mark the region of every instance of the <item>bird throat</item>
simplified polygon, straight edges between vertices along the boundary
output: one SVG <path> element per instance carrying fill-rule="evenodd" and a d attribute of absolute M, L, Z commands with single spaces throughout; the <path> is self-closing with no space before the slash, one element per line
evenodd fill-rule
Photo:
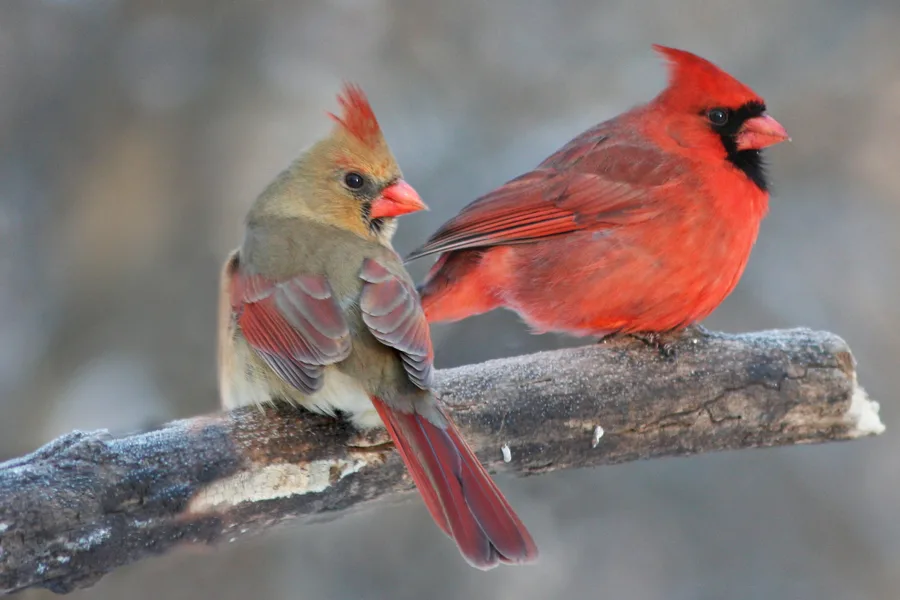
<path fill-rule="evenodd" d="M 384 219 L 380 218 L 376 218 L 369 221 L 369 228 L 372 233 L 376 235 L 380 235 L 383 230 L 385 224 Z"/>
<path fill-rule="evenodd" d="M 766 171 L 766 166 L 760 150 L 737 150 L 735 143 L 733 138 L 727 139 L 723 139 L 723 144 L 725 144 L 728 161 L 741 171 L 763 192 L 767 192 L 769 187 Z M 733 147 L 729 149 L 729 142 Z"/>
<path fill-rule="evenodd" d="M 713 127 L 713 131 L 718 135 L 725 149 L 728 161 L 747 176 L 761 191 L 767 192 L 769 187 L 765 164 L 761 151 L 757 149 L 738 150 L 736 137 L 744 123 L 749 119 L 760 116 L 765 110 L 765 106 L 757 102 L 748 102 L 736 110 L 732 110 L 727 124 L 723 126 Z"/>
<path fill-rule="evenodd" d="M 766 106 L 760 102 L 752 101 L 744 104 L 739 108 L 728 110 L 729 118 L 727 122 L 721 125 L 711 125 L 713 132 L 719 137 L 725 150 L 728 161 L 746 175 L 763 192 L 769 191 L 769 182 L 766 176 L 766 166 L 760 150 L 739 150 L 737 146 L 737 137 L 747 120 L 759 116 L 765 112 Z M 706 113 L 705 109 L 701 114 Z"/>

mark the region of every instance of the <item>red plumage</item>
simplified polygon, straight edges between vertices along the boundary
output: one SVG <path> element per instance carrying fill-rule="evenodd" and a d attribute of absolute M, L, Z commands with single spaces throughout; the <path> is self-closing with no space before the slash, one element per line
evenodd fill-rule
<path fill-rule="evenodd" d="M 351 350 L 350 330 L 325 278 L 320 276 L 302 275 L 280 282 L 257 275 L 246 275 L 236 270 L 232 277 L 231 304 L 237 324 L 248 342 L 272 370 L 296 388 L 306 393 L 313 393 L 321 388 L 324 377 L 324 368 L 348 358 Z"/>
<path fill-rule="evenodd" d="M 655 46 L 669 61 L 670 83 L 654 100 L 596 126 L 577 137 L 532 170 L 471 203 L 447 223 L 406 260 L 430 254 L 442 254 L 418 290 L 429 322 L 453 321 L 504 306 L 517 312 L 536 332 L 559 331 L 577 335 L 604 335 L 615 332 L 662 332 L 681 328 L 708 316 L 734 288 L 743 271 L 767 208 L 768 192 L 759 149 L 788 138 L 782 127 L 765 113 L 765 103 L 752 90 L 711 63 L 685 51 Z"/>
<path fill-rule="evenodd" d="M 328 112 L 330 117 L 343 127 L 350 134 L 369 147 L 377 147 L 383 140 L 381 130 L 373 110 L 361 88 L 354 84 L 346 83 L 341 93 L 338 97 L 338 102 L 342 109 L 342 114 L 338 116 Z"/>
<path fill-rule="evenodd" d="M 453 423 L 442 413 L 445 423 L 438 425 L 420 414 L 398 412 L 376 397 L 372 400 L 434 520 L 444 532 L 455 540 L 467 562 L 478 568 L 489 568 L 500 562 L 511 564 L 527 563 L 536 559 L 538 551 L 533 539 L 472 451 L 461 437 Z"/>

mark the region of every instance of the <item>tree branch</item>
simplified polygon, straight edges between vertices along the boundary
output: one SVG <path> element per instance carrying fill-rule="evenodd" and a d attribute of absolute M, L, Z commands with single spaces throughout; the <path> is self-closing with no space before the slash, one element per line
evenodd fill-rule
<path fill-rule="evenodd" d="M 40 586 L 61 593 L 88 586 L 113 569 L 184 543 L 212 543 L 256 532 L 290 517 L 326 515 L 412 487 L 401 463 L 382 432 L 360 436 L 342 422 L 281 406 L 264 411 L 245 409 L 173 422 L 156 431 L 116 438 L 105 431 L 69 433 L 24 457 L 0 464 L 0 593 Z M 736 335 L 713 334 L 679 340 L 674 360 L 630 339 L 495 361 L 438 372 L 439 388 L 462 432 L 488 467 L 527 475 L 556 470 L 718 450 L 842 440 L 883 432 L 876 405 L 857 384 L 854 360 L 846 343 L 833 333 L 793 330 Z"/>

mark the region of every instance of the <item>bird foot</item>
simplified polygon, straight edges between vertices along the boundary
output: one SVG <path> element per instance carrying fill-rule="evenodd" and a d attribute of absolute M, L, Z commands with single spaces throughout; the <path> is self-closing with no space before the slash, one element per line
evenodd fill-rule
<path fill-rule="evenodd" d="M 348 447 L 351 452 L 358 453 L 363 453 L 384 454 L 392 451 L 396 448 L 392 440 L 381 444 L 370 446 L 363 446 L 349 445 Z"/>
<path fill-rule="evenodd" d="M 384 453 L 394 450 L 394 444 L 385 430 L 380 428 L 356 432 L 347 442 L 347 447 L 354 452 L 365 452 Z"/>
<path fill-rule="evenodd" d="M 705 338 L 710 336 L 711 332 L 701 325 L 695 324 L 681 330 L 662 332 L 638 332 L 627 334 L 622 337 L 630 337 L 640 341 L 646 345 L 651 347 L 658 351 L 661 357 L 665 359 L 674 359 L 677 354 L 676 347 L 679 342 L 684 339 L 695 338 Z"/>
<path fill-rule="evenodd" d="M 651 333 L 633 333 L 628 336 L 638 340 L 648 346 L 657 350 L 661 357 L 665 359 L 674 359 L 676 355 L 675 345 L 678 338 L 668 333 L 649 332 Z"/>
<path fill-rule="evenodd" d="M 694 324 L 685 328 L 681 333 L 681 337 L 687 337 L 706 338 L 711 336 L 713 333 L 702 325 L 698 324 Z"/>

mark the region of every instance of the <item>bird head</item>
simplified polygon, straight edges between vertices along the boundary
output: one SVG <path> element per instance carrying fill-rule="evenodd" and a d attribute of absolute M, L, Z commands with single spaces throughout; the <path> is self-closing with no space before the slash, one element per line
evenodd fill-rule
<path fill-rule="evenodd" d="M 328 113 L 335 123 L 328 136 L 316 143 L 270 186 L 263 196 L 272 199 L 265 212 L 287 217 L 301 216 L 354 232 L 388 246 L 396 228 L 396 217 L 428 208 L 414 188 L 403 179 L 401 171 L 382 133 L 374 113 L 365 95 L 358 86 L 346 84 L 338 96 L 339 114 Z"/>
<path fill-rule="evenodd" d="M 725 155 L 735 166 L 743 171 L 763 190 L 767 188 L 760 152 L 764 148 L 790 139 L 783 126 L 766 113 L 766 104 L 757 93 L 712 63 L 687 51 L 655 45 L 654 49 L 667 60 L 669 68 L 669 84 L 653 102 L 673 115 L 681 127 L 678 137 L 685 145 L 711 148 Z"/>

